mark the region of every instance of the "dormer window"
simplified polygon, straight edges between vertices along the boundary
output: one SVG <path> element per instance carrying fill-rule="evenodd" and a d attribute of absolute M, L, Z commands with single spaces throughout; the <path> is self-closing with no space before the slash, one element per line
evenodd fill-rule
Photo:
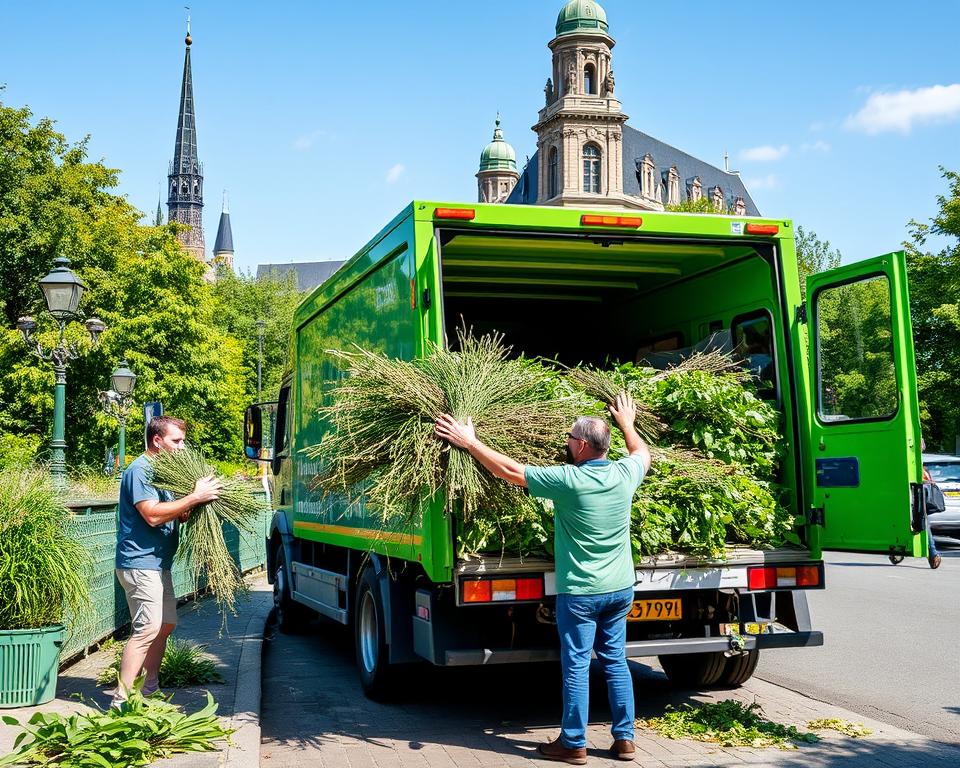
<path fill-rule="evenodd" d="M 712 203 L 715 210 L 721 212 L 724 207 L 724 196 L 721 187 L 718 185 L 712 189 Z"/>
<path fill-rule="evenodd" d="M 734 206 L 734 214 L 738 216 L 746 216 L 746 207 L 744 199 L 742 196 L 737 196 Z"/>
<path fill-rule="evenodd" d="M 675 165 L 663 173 L 663 182 L 666 188 L 667 196 L 667 205 L 678 205 L 680 202 L 680 196 L 679 173 Z"/>
<path fill-rule="evenodd" d="M 702 197 L 702 184 L 699 176 L 690 178 L 687 183 L 688 199 L 693 202 L 700 200 Z"/>

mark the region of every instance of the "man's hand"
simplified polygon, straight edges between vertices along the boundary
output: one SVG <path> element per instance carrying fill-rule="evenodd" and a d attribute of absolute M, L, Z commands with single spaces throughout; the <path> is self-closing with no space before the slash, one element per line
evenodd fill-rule
<path fill-rule="evenodd" d="M 440 438 L 446 440 L 457 448 L 469 449 L 476 440 L 476 433 L 471 417 L 467 417 L 466 424 L 462 424 L 448 414 L 442 414 L 436 418 L 435 427 L 435 435 Z"/>
<path fill-rule="evenodd" d="M 609 405 L 609 411 L 612 417 L 620 428 L 622 432 L 626 433 L 628 429 L 633 429 L 637 411 L 636 405 L 631 395 L 627 392 L 623 390 L 616 398 L 614 402 Z"/>
<path fill-rule="evenodd" d="M 178 520 L 180 524 L 186 523 L 189 518 L 190 514 L 189 509 L 178 516 Z"/>
<path fill-rule="evenodd" d="M 223 488 L 223 484 L 212 474 L 197 480 L 191 496 L 195 505 L 204 504 L 217 499 Z"/>

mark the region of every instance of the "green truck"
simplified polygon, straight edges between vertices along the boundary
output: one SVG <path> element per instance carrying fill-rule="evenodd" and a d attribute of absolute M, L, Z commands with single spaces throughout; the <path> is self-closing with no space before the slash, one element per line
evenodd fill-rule
<path fill-rule="evenodd" d="M 627 655 L 658 658 L 672 681 L 701 686 L 741 684 L 754 673 L 760 649 L 822 645 L 823 635 L 811 625 L 805 590 L 824 588 L 823 549 L 884 553 L 893 559 L 927 554 L 917 394 L 904 255 L 895 252 L 812 276 L 801 294 L 791 221 L 731 216 L 414 201 L 299 305 L 296 312 L 288 365 L 277 403 L 252 404 L 246 415 L 246 455 L 273 462 L 273 518 L 267 543 L 268 571 L 282 623 L 290 625 L 310 610 L 353 628 L 360 681 L 369 696 L 388 691 L 396 666 L 424 661 L 446 666 L 533 662 L 559 658 L 553 610 L 555 583 L 552 561 L 501 556 L 456 558 L 457 519 L 445 514 L 441 499 L 425 505 L 419 528 L 385 532 L 362 507 L 314 491 L 317 466 L 301 450 L 320 441 L 324 427 L 317 408 L 329 403 L 329 387 L 345 375 L 330 349 L 366 348 L 407 360 L 456 338 L 457 326 L 503 333 L 514 349 L 567 363 L 646 359 L 720 335 L 762 376 L 761 394 L 781 411 L 784 448 L 780 479 L 804 545 L 763 551 L 732 547 L 721 561 L 705 561 L 683 556 L 654 557 L 637 564 L 635 607 L 628 625 Z"/>

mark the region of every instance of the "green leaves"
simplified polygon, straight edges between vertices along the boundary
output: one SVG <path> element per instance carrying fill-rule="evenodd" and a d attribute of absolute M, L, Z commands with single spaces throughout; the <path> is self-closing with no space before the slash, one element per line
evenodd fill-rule
<path fill-rule="evenodd" d="M 69 716 L 50 713 L 36 713 L 18 736 L 12 753 L 0 759 L 0 765 L 40 765 L 55 764 L 64 768 L 122 768 L 147 765 L 159 759 L 179 753 L 211 751 L 232 732 L 221 726 L 215 714 L 217 706 L 211 695 L 207 693 L 207 703 L 201 711 L 188 715 L 159 695 L 144 698 L 141 693 L 142 677 L 136 684 L 127 701 L 117 708 Z M 14 718 L 3 717 L 4 722 L 10 725 L 20 725 Z"/>
<path fill-rule="evenodd" d="M 638 721 L 640 725 L 653 730 L 660 735 L 672 739 L 688 738 L 699 741 L 716 743 L 724 746 L 761 748 L 773 746 L 783 749 L 794 749 L 797 743 L 811 743 L 820 740 L 815 734 L 799 731 L 795 726 L 787 726 L 771 721 L 764 717 L 762 708 L 756 701 L 750 704 L 731 699 L 718 702 L 697 705 L 683 704 L 678 708 L 668 704 L 664 716 Z"/>
<path fill-rule="evenodd" d="M 160 688 L 165 689 L 178 688 L 223 682 L 223 678 L 212 659 L 204 653 L 205 647 L 183 639 L 172 638 L 167 644 L 159 671 L 158 682 Z M 111 665 L 102 670 L 97 679 L 98 685 L 113 685 L 117 683 L 123 648 L 118 642 Z"/>

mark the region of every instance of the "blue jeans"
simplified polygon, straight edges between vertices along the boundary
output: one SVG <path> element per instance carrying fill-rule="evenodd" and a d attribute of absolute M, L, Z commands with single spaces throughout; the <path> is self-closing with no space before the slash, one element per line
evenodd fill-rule
<path fill-rule="evenodd" d="M 592 651 L 596 651 L 598 661 L 605 674 L 612 717 L 612 732 L 614 739 L 634 740 L 634 701 L 632 680 L 625 656 L 626 618 L 632 604 L 633 591 L 631 587 L 616 592 L 594 595 L 558 594 L 556 601 L 557 626 L 560 637 L 563 684 L 563 709 L 560 740 L 564 747 L 577 748 L 586 746 L 585 733 L 589 709 L 589 675 Z"/>
<path fill-rule="evenodd" d="M 932 559 L 938 555 L 933 532 L 928 519 L 927 524 L 928 552 L 928 559 Z"/>

